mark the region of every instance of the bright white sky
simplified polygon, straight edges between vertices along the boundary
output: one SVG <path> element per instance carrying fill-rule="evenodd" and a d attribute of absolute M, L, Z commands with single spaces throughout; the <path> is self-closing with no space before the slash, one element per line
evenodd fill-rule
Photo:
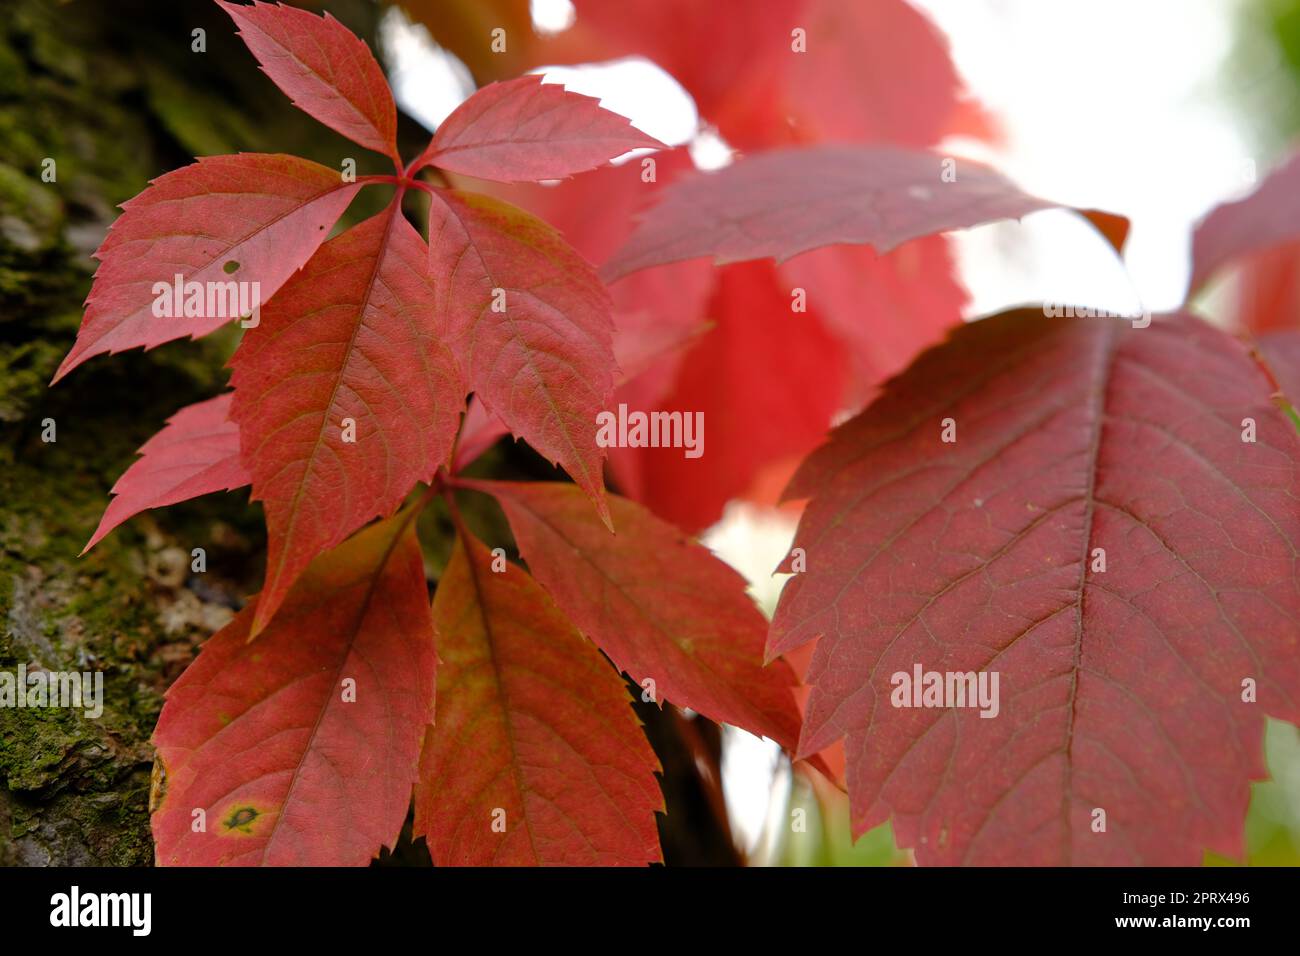
<path fill-rule="evenodd" d="M 1022 223 L 999 224 L 956 234 L 963 277 L 972 294 L 971 316 L 1029 301 L 1062 301 L 1124 311 L 1144 306 L 1154 311 L 1178 305 L 1186 285 L 1191 225 L 1215 203 L 1249 190 L 1256 174 L 1255 162 L 1221 80 L 1238 4 L 1231 0 L 915 0 L 950 38 L 953 56 L 970 89 L 1002 123 L 1006 143 L 994 153 L 972 143 L 948 143 L 942 148 L 991 162 L 1031 192 L 1070 205 L 1120 211 L 1133 221 L 1125 269 L 1088 227 L 1064 212 L 1039 212 Z M 693 100 L 670 76 L 643 59 L 546 71 L 547 79 L 596 97 L 649 133 L 672 145 L 690 141 L 698 165 L 711 168 L 726 163 L 729 151 L 714 135 L 701 134 Z M 432 128 L 473 89 L 467 70 L 394 10 L 381 32 L 381 44 L 401 106 Z M 779 774 L 776 745 L 728 728 L 723 784 L 737 834 L 762 862 L 770 826 L 782 816 L 789 774 Z M 770 613 L 782 583 L 769 573 L 789 549 L 793 528 L 787 520 L 747 506 L 733 506 L 705 541 L 751 581 L 756 597 Z M 569 0 L 532 0 L 538 29 L 561 30 L 573 21 Z"/>

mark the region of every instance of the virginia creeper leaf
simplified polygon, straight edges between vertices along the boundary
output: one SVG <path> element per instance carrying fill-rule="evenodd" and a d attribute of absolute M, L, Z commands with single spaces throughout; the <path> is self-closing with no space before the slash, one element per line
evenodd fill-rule
<path fill-rule="evenodd" d="M 1300 329 L 1300 239 L 1271 247 L 1246 255 L 1233 285 L 1230 315 L 1236 327 L 1258 333 Z"/>
<path fill-rule="evenodd" d="M 1195 228 L 1192 245 L 1192 275 L 1188 296 L 1200 289 L 1222 267 L 1232 261 L 1300 238 L 1300 151 L 1270 173 L 1254 192 L 1240 200 L 1215 207 Z"/>
<path fill-rule="evenodd" d="M 1005 218 L 1017 218 L 1053 205 L 1025 194 L 997 172 L 973 160 L 952 160 L 930 153 L 887 146 L 820 146 L 772 150 L 745 158 L 714 173 L 703 173 L 670 185 L 621 248 L 600 270 L 607 282 L 642 268 L 710 255 L 719 264 L 769 257 L 780 261 L 818 247 L 838 243 L 865 243 L 884 253 L 910 239 Z M 943 181 L 945 162 L 955 162 L 953 181 Z"/>
<path fill-rule="evenodd" d="M 139 449 L 140 456 L 117 481 L 112 490 L 113 497 L 93 535 L 83 550 L 83 554 L 120 524 L 142 511 L 183 501 L 216 491 L 235 489 L 249 483 L 252 478 L 239 460 L 240 443 L 238 426 L 229 418 L 232 395 L 227 393 L 182 409 L 170 418 L 164 428 Z"/>
<path fill-rule="evenodd" d="M 807 312 L 818 317 L 847 353 L 852 371 L 852 393 L 847 407 L 857 410 L 884 380 L 903 370 L 922 349 L 936 343 L 960 321 L 968 297 L 959 280 L 948 237 L 931 236 L 907 242 L 887 256 L 877 256 L 869 247 L 846 245 L 829 246 L 804 253 L 782 264 L 776 271 L 788 288 L 783 290 L 787 308 L 791 288 L 805 290 Z"/>
<path fill-rule="evenodd" d="M 1281 392 L 1293 407 L 1300 411 L 1300 330 L 1279 330 L 1260 336 L 1257 341 L 1259 350 L 1274 377 Z"/>
<path fill-rule="evenodd" d="M 631 381 L 621 383 L 612 404 L 639 411 L 704 412 L 708 442 L 704 458 L 684 458 L 680 449 L 611 448 L 610 465 L 621 492 L 691 532 L 715 522 L 729 498 L 779 492 L 799 458 L 824 437 L 832 415 L 847 408 L 858 409 L 876 386 L 959 321 L 966 295 L 956 280 L 946 237 L 932 236 L 910 242 L 884 258 L 861 246 L 830 246 L 803 254 L 778 267 L 760 261 L 717 270 L 701 258 L 635 272 L 612 284 L 616 360 Z M 636 162 L 602 169 L 552 187 L 516 186 L 507 195 L 552 223 L 589 261 L 604 261 L 628 235 L 633 220 L 657 194 L 693 168 L 685 149 L 656 154 L 654 182 L 646 182 Z M 806 300 L 806 313 L 793 311 L 792 288 Z M 649 363 L 632 358 L 637 353 L 659 356 Z M 778 480 L 766 481 L 769 470 L 782 470 Z"/>
<path fill-rule="evenodd" d="M 431 273 L 436 284 L 438 309 L 449 325 L 450 344 L 473 391 L 491 414 L 553 463 L 559 463 L 595 503 L 603 520 L 609 522 L 601 469 L 605 451 L 596 444 L 597 414 L 607 407 L 615 376 L 609 296 L 591 267 L 546 223 L 510 204 L 486 195 L 436 190 L 431 204 L 429 229 Z"/>
<path fill-rule="evenodd" d="M 318 558 L 300 579 L 274 621 L 254 644 L 247 640 L 255 611 L 250 605 L 205 644 L 197 659 L 170 689 L 153 739 L 165 770 L 165 795 L 152 820 L 161 865 L 365 865 L 383 845 L 393 846 L 409 808 L 425 728 L 433 719 L 436 657 L 423 567 L 410 510 L 364 530 L 338 549 Z M 197 811 L 203 810 L 204 829 L 196 829 Z"/>
<path fill-rule="evenodd" d="M 461 471 L 485 452 L 500 439 L 509 434 L 509 429 L 498 419 L 486 410 L 481 401 L 475 397 L 470 399 L 463 422 L 452 469 L 455 473 Z"/>
<path fill-rule="evenodd" d="M 615 331 L 614 351 L 621 370 L 619 398 L 628 393 L 627 387 L 629 380 L 644 376 L 650 370 L 658 367 L 664 357 L 680 351 L 690 342 L 705 331 L 707 326 L 701 326 L 691 330 L 685 330 L 669 326 L 661 328 L 634 328 L 627 335 L 622 328 Z M 509 434 L 509 429 L 498 419 L 491 415 L 477 398 L 472 398 L 468 406 L 454 460 L 453 471 L 459 471 L 476 459 L 501 438 Z M 642 275 L 654 275 L 650 271 Z"/>
<path fill-rule="evenodd" d="M 755 261 L 727 266 L 716 272 L 716 287 L 706 313 L 716 322 L 681 358 L 672 386 L 653 408 L 704 423 L 696 436 L 698 457 L 689 457 L 681 447 L 614 448 L 611 452 L 612 467 L 622 486 L 657 515 L 690 532 L 697 532 L 718 521 L 728 500 L 746 495 L 761 468 L 784 459 L 796 461 L 826 439 L 835 413 L 844 408 L 848 382 L 848 356 L 842 342 L 830 336 L 816 312 L 791 314 L 789 290 L 780 284 L 772 262 Z"/>
<path fill-rule="evenodd" d="M 224 297 L 235 282 L 256 283 L 263 304 L 316 252 L 361 185 L 343 182 L 338 172 L 297 157 L 279 154 L 240 154 L 205 158 L 153 180 L 151 186 L 122 206 L 123 211 L 95 254 L 100 261 L 76 343 L 58 369 L 54 382 L 92 356 L 139 347 L 149 348 L 183 337 L 200 337 L 239 317 L 230 299 L 209 310 L 207 290 L 221 282 Z M 157 282 L 172 288 L 179 273 L 183 284 L 201 283 L 205 288 L 202 314 L 170 317 L 154 315 Z"/>
<path fill-rule="evenodd" d="M 264 310 L 260 326 L 248 332 L 232 360 L 233 418 L 240 424 L 242 461 L 253 476 L 253 499 L 264 501 L 268 533 L 268 573 L 252 629 L 256 635 L 273 615 L 295 579 L 315 555 L 340 543 L 348 534 L 376 516 L 391 514 L 418 481 L 427 481 L 448 458 L 464 404 L 465 391 L 453 358 L 441 341 L 424 242 L 394 205 L 330 241 Z"/>
<path fill-rule="evenodd" d="M 652 679 L 655 699 L 691 709 L 793 748 L 800 723 L 792 692 L 794 675 L 782 660 L 763 667 L 762 652 L 766 623 L 746 591 L 743 578 L 704 548 L 628 499 L 610 495 L 616 535 L 594 520 L 580 493 L 569 484 L 466 481 L 464 485 L 495 496 L 505 511 L 528 568 L 573 623 L 639 684 Z"/>
<path fill-rule="evenodd" d="M 765 72 L 746 88 L 733 83 L 716 121 L 726 141 L 743 150 L 794 142 L 880 142 L 919 147 L 935 144 L 951 131 L 987 136 L 987 120 L 963 95 L 962 85 L 948 51 L 947 40 L 930 19 L 905 0 L 875 0 L 864 4 L 839 0 L 808 0 L 802 3 L 778 0 L 786 21 L 768 25 L 762 35 L 749 38 L 752 44 L 765 48 L 765 59 L 750 52 L 748 59 Z M 803 28 L 807 55 L 791 55 L 791 26 Z"/>
<path fill-rule="evenodd" d="M 536 583 L 519 568 L 506 564 L 498 572 L 485 545 L 471 537 L 460 537 L 434 597 L 433 614 L 440 654 L 438 719 L 426 738 L 416 792 L 415 834 L 424 834 L 436 865 L 642 865 L 661 860 L 654 814 L 665 808 L 655 775 L 660 766 L 631 707 L 627 687 L 600 654 L 579 635 Z"/>
<path fill-rule="evenodd" d="M 439 127 L 418 165 L 432 164 L 447 170 L 484 179 L 508 182 L 559 180 L 602 165 L 628 151 L 640 148 L 664 148 L 664 144 L 633 127 L 627 118 L 602 108 L 597 99 L 565 90 L 560 84 L 543 84 L 541 75 L 527 75 L 481 88 L 452 112 Z"/>
<path fill-rule="evenodd" d="M 267 76 L 304 112 L 362 146 L 388 155 L 400 164 L 396 143 L 396 109 L 385 74 L 364 42 L 327 12 L 321 17 L 291 6 L 261 2 L 245 5 L 216 0 L 238 25 L 239 33 Z"/>
<path fill-rule="evenodd" d="M 703 259 L 640 271 L 615 283 L 609 290 L 613 305 L 615 359 L 624 377 L 616 383 L 615 406 L 622 401 L 632 408 L 647 409 L 668 390 L 687 343 L 704 332 L 708 318 L 704 311 L 714 284 L 714 269 Z M 503 196 L 550 223 L 588 262 L 602 262 L 626 239 L 634 220 L 666 184 L 695 169 L 687 149 L 678 147 L 653 156 L 654 176 L 649 180 L 641 162 L 603 168 L 561 183 L 546 186 L 516 185 Z"/>
<path fill-rule="evenodd" d="M 1125 216 L 1101 210 L 1083 209 L 1077 211 L 1107 243 L 1117 255 L 1122 258 L 1131 227 L 1131 221 Z"/>
<path fill-rule="evenodd" d="M 900 845 L 916 848 L 918 863 L 1195 864 L 1205 848 L 1238 853 L 1250 779 L 1263 776 L 1263 717 L 1300 718 L 1300 581 L 1296 573 L 1300 531 L 1300 448 L 1294 428 L 1270 401 L 1266 377 L 1237 341 L 1189 316 L 1162 316 L 1145 330 L 1114 319 L 1049 319 L 1028 310 L 966 325 L 887 386 L 882 397 L 806 461 L 788 490 L 791 497 L 812 496 L 795 537 L 807 566 L 787 583 L 768 638 L 771 655 L 820 637 L 808 678 L 813 687 L 799 748 L 807 754 L 846 734 L 851 815 L 856 834 L 892 816 Z M 927 672 L 998 672 L 1000 704 L 990 720 L 973 707 L 898 707 L 896 675 L 912 675 Z M 1257 687 L 1258 704 L 1244 700 L 1247 679 Z M 1245 419 L 1254 420 L 1254 441 L 1244 441 Z"/>

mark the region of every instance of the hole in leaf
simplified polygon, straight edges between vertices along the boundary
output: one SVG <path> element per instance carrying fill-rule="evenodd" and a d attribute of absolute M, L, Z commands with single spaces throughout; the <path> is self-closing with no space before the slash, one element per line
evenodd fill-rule
<path fill-rule="evenodd" d="M 223 271 L 227 274 L 232 274 L 240 268 L 240 263 L 234 260 L 228 260 L 223 267 Z"/>

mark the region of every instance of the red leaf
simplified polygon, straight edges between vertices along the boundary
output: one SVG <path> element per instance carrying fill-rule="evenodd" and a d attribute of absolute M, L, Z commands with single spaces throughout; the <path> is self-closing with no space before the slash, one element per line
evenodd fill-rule
<path fill-rule="evenodd" d="M 568 91 L 558 84 L 543 84 L 541 75 L 527 75 L 481 88 L 446 118 L 418 163 L 489 180 L 511 182 L 562 179 L 602 165 L 630 150 L 641 148 L 665 148 L 664 144 L 633 127 L 626 117 L 601 108 L 597 99 Z"/>
<path fill-rule="evenodd" d="M 670 327 L 635 329 L 625 335 L 622 330 L 616 331 L 614 350 L 621 370 L 619 400 L 632 391 L 627 386 L 628 380 L 637 379 L 637 391 L 641 379 L 648 378 L 647 372 L 659 369 L 664 361 L 680 350 L 696 336 L 703 333 L 704 327 L 686 332 Z M 462 470 L 510 431 L 500 420 L 491 415 L 477 398 L 471 398 L 464 421 L 452 471 Z M 663 389 L 654 389 L 656 399 Z"/>
<path fill-rule="evenodd" d="M 250 483 L 251 477 L 239 461 L 239 429 L 229 418 L 232 395 L 227 393 L 182 409 L 170 418 L 166 426 L 139 449 L 140 456 L 117 481 L 112 490 L 114 496 L 82 554 L 122 523 L 142 511 L 183 501 L 216 491 L 231 490 Z"/>
<path fill-rule="evenodd" d="M 665 808 L 654 773 L 661 769 L 632 710 L 626 687 L 606 661 L 581 637 L 527 574 L 508 564 L 498 573 L 485 546 L 474 538 L 461 536 L 435 594 L 433 613 L 440 655 L 438 720 L 426 739 L 416 793 L 415 835 L 425 835 L 436 865 L 641 865 L 662 860 L 654 815 Z"/>
<path fill-rule="evenodd" d="M 1260 336 L 1257 341 L 1258 347 L 1275 379 L 1280 390 L 1294 408 L 1300 411 L 1300 330 L 1282 330 Z"/>
<path fill-rule="evenodd" d="M 300 158 L 278 154 L 243 154 L 206 158 L 154 180 L 151 187 L 123 205 L 123 211 L 95 255 L 100 261 L 75 345 L 56 372 L 54 382 L 92 356 L 139 347 L 150 348 L 178 338 L 203 336 L 233 320 L 229 310 L 215 309 L 198 316 L 155 317 L 155 283 L 174 284 L 174 276 L 209 287 L 234 281 L 258 284 L 262 304 L 311 257 L 361 186 L 342 182 L 339 173 Z"/>
<path fill-rule="evenodd" d="M 1118 257 L 1122 258 L 1131 227 L 1131 222 L 1127 217 L 1102 210 L 1082 209 L 1077 211 L 1107 243 Z"/>
<path fill-rule="evenodd" d="M 247 640 L 255 610 L 251 606 L 206 643 L 198 658 L 171 688 L 153 739 L 165 772 L 165 796 L 152 821 L 161 865 L 365 865 L 382 846 L 394 844 L 408 811 L 424 731 L 433 718 L 436 656 L 424 574 L 411 511 L 366 529 L 337 550 L 318 559 L 298 583 L 279 614 L 255 644 Z M 206 829 L 196 833 L 194 810 L 204 810 Z"/>
<path fill-rule="evenodd" d="M 987 139 L 991 121 L 972 103 L 964 98 L 943 37 L 925 16 L 903 0 L 846 3 L 842 0 L 747 0 L 742 18 L 727 4 L 680 0 L 624 0 L 618 3 L 577 0 L 576 25 L 556 36 L 530 40 L 522 59 L 529 65 L 588 62 L 640 55 L 660 65 L 690 92 L 704 121 L 717 128 L 728 143 L 743 150 L 802 141 L 881 141 L 904 145 L 928 145 L 953 132 Z M 437 35 L 444 11 L 420 10 Z M 805 31 L 806 53 L 795 52 L 795 27 Z M 457 44 L 462 56 L 472 55 L 476 40 Z"/>
<path fill-rule="evenodd" d="M 793 674 L 784 661 L 762 666 L 765 621 L 746 592 L 744 579 L 698 544 L 629 500 L 610 495 L 617 536 L 594 521 L 580 494 L 568 484 L 464 481 L 463 485 L 495 496 L 504 509 L 529 569 L 567 616 L 637 683 L 654 680 L 654 696 L 792 747 L 798 734 L 799 718 L 792 692 Z"/>
<path fill-rule="evenodd" d="M 267 76 L 304 112 L 362 146 L 390 156 L 400 165 L 396 142 L 396 108 L 384 73 L 365 43 L 327 12 L 323 17 L 290 6 L 260 2 L 247 6 L 216 0 L 239 27 L 239 33 Z"/>
<path fill-rule="evenodd" d="M 717 322 L 682 359 L 673 385 L 653 408 L 703 418 L 703 454 L 689 459 L 681 447 L 612 449 L 611 462 L 621 485 L 660 516 L 691 532 L 706 528 L 720 518 L 726 501 L 746 495 L 762 467 L 787 458 L 797 460 L 825 439 L 834 415 L 845 407 L 848 364 L 844 346 L 828 334 L 814 313 L 791 313 L 789 291 L 778 284 L 775 268 L 770 262 L 754 262 L 725 267 L 717 273 L 717 287 L 706 313 Z"/>
<path fill-rule="evenodd" d="M 848 354 L 854 390 L 848 405 L 856 410 L 881 382 L 902 370 L 924 348 L 937 343 L 946 332 L 961 322 L 967 294 L 956 277 L 956 266 L 946 237 L 933 236 L 908 242 L 887 256 L 878 256 L 869 248 L 841 245 L 819 249 L 798 256 L 779 266 L 778 273 L 788 286 L 781 291 L 787 308 L 792 287 L 805 290 L 809 312 L 817 316 Z"/>
<path fill-rule="evenodd" d="M 613 402 L 633 410 L 704 411 L 709 441 L 704 459 L 684 459 L 680 450 L 620 448 L 610 451 L 610 462 L 622 492 L 690 531 L 716 521 L 727 499 L 740 495 L 754 498 L 759 469 L 800 456 L 823 438 L 833 414 L 860 403 L 883 378 L 900 370 L 923 348 L 960 320 L 966 294 L 953 277 L 953 265 L 943 236 L 912 241 L 884 258 L 862 247 L 835 246 L 805 253 L 775 270 L 769 262 L 717 271 L 701 259 L 635 272 L 613 284 L 616 358 L 630 381 L 619 388 Z M 692 168 L 684 150 L 675 150 L 653 157 L 657 182 L 646 183 L 637 163 L 603 169 L 554 187 L 515 187 L 509 194 L 556 226 L 585 257 L 600 262 L 627 236 L 632 218 L 679 174 Z M 796 286 L 806 291 L 810 312 L 792 313 L 791 290 Z M 854 371 L 855 391 L 847 396 L 845 366 Z"/>
<path fill-rule="evenodd" d="M 465 389 L 442 337 L 433 308 L 435 290 L 428 276 L 426 245 L 394 205 L 328 242 L 264 311 L 260 327 L 249 331 L 232 360 L 235 395 L 231 414 L 242 430 L 242 460 L 253 476 L 253 499 L 264 501 L 268 532 L 268 574 L 252 630 L 255 635 L 269 622 L 295 579 L 315 555 L 340 543 L 348 534 L 376 516 L 391 514 L 418 481 L 428 481 L 448 458 L 464 404 Z M 355 424 L 355 442 L 346 441 L 348 419 Z"/>
<path fill-rule="evenodd" d="M 1258 333 L 1268 333 L 1279 330 L 1292 330 L 1300 328 L 1300 240 L 1271 247 L 1248 255 L 1244 261 L 1233 290 L 1230 317 L 1238 328 Z"/>
<path fill-rule="evenodd" d="M 1188 316 L 1163 317 L 1144 330 L 1110 319 L 1051 320 L 1023 311 L 961 327 L 946 345 L 928 352 L 802 467 L 788 494 L 812 497 L 795 538 L 807 564 L 787 585 L 770 632 L 769 653 L 781 653 L 820 636 L 809 678 L 814 686 L 799 750 L 812 753 L 845 734 L 854 833 L 893 816 L 900 845 L 916 847 L 919 863 L 1194 864 L 1205 846 L 1227 854 L 1239 851 L 1250 778 L 1261 777 L 1263 717 L 1300 718 L 1300 586 L 1295 573 L 1300 534 L 1300 450 L 1293 427 L 1270 402 L 1264 376 L 1237 341 Z M 996 719 L 981 719 L 976 709 L 892 707 L 896 674 L 910 675 L 917 664 L 932 672 L 998 671 L 1001 705 Z M 1242 701 L 1244 678 L 1258 681 L 1258 705 Z M 1257 444 L 1241 440 L 1244 418 L 1257 422 Z M 955 419 L 956 442 L 941 442 L 943 421 Z M 1092 831 L 1096 808 L 1106 811 L 1107 831 Z"/>
<path fill-rule="evenodd" d="M 662 201 L 647 214 L 625 244 L 600 270 L 607 282 L 642 268 L 711 255 L 718 264 L 773 257 L 780 261 L 818 247 L 838 243 L 864 243 L 883 253 L 910 239 L 1050 208 L 1052 204 L 1025 194 L 997 172 L 969 159 L 955 161 L 955 181 L 943 182 L 944 156 L 883 146 L 822 146 L 774 150 L 745 158 L 717 172 L 687 178 L 664 189 Z"/>
<path fill-rule="evenodd" d="M 707 330 L 705 310 L 713 285 L 713 268 L 701 259 L 638 272 L 612 285 L 615 359 L 622 372 L 615 403 L 624 402 L 634 408 L 649 409 L 669 388 L 686 344 Z M 686 149 L 679 148 L 648 158 L 653 164 L 653 181 L 646 182 L 648 170 L 640 162 L 605 168 L 555 185 L 512 187 L 504 197 L 548 221 L 588 262 L 604 261 L 628 235 L 633 220 L 665 184 L 694 168 Z"/>
<path fill-rule="evenodd" d="M 602 477 L 603 450 L 596 445 L 597 414 L 607 406 L 615 375 L 609 296 L 592 269 L 548 224 L 509 204 L 484 195 L 436 190 L 430 207 L 430 269 L 436 285 L 438 311 L 447 318 L 451 345 L 474 392 L 489 412 L 549 460 L 562 466 L 595 503 L 603 520 L 609 522 Z"/>
<path fill-rule="evenodd" d="M 453 472 L 461 471 L 484 453 L 500 439 L 509 434 L 510 430 L 498 419 L 486 410 L 481 401 L 472 396 L 461 429 L 461 433 L 452 467 Z"/>
<path fill-rule="evenodd" d="M 1192 274 L 1188 297 L 1195 293 L 1223 266 L 1236 259 L 1300 238 L 1300 152 L 1297 152 L 1265 179 L 1253 193 L 1238 201 L 1218 206 L 1198 224 L 1193 235 L 1192 254 Z"/>
<path fill-rule="evenodd" d="M 729 140 L 738 130 L 728 120 L 734 103 L 771 102 L 769 87 L 785 57 L 790 56 L 790 33 L 804 6 L 803 0 L 748 0 L 742 17 L 724 3 L 701 3 L 696 0 L 628 0 L 615 4 L 591 0 L 576 0 L 577 16 L 574 28 L 552 39 L 557 51 L 544 46 L 539 52 L 547 63 L 584 62 L 641 56 L 658 64 L 691 94 L 703 119 L 719 127 Z"/>
<path fill-rule="evenodd" d="M 987 121 L 962 100 L 962 86 L 949 54 L 946 40 L 929 18 L 904 0 L 875 0 L 859 3 L 836 0 L 813 0 L 801 5 L 786 3 L 785 22 L 770 25 L 756 41 L 768 51 L 766 59 L 748 54 L 764 74 L 747 87 L 730 84 L 730 96 L 715 119 L 728 142 L 742 150 L 793 142 L 881 142 L 920 147 L 934 144 L 963 124 L 974 127 L 967 131 L 987 136 Z M 791 31 L 795 26 L 805 30 L 806 53 L 793 53 Z M 766 80 L 769 90 L 755 94 L 755 85 Z M 963 111 L 973 112 L 976 123 L 970 123 Z"/>

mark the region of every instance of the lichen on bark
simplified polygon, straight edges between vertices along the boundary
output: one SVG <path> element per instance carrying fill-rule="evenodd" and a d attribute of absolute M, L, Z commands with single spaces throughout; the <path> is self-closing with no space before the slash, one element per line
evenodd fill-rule
<path fill-rule="evenodd" d="M 91 257 L 121 204 L 159 175 L 205 153 L 247 150 L 295 151 L 329 164 L 358 151 L 269 94 L 268 86 L 216 4 L 97 3 L 12 0 L 0 30 L 0 282 L 0 670 L 15 673 L 19 666 L 104 673 L 104 713 L 96 720 L 68 708 L 0 708 L 0 865 L 148 865 L 152 860 L 147 803 L 154 752 L 148 741 L 166 690 L 200 645 L 258 585 L 262 535 L 245 491 L 220 495 L 135 518 L 83 557 L 77 556 L 107 503 L 109 490 L 138 448 L 177 409 L 221 390 L 234 333 L 93 360 L 51 389 L 47 383 L 75 335 L 95 264 Z M 335 13 L 369 33 L 378 14 L 372 5 L 348 0 Z M 192 548 L 206 549 L 207 571 L 190 572 Z M 192 29 L 207 30 L 207 53 L 192 50 Z M 45 421 L 54 421 L 56 442 L 41 441 Z M 54 182 L 41 179 L 53 159 Z"/>

